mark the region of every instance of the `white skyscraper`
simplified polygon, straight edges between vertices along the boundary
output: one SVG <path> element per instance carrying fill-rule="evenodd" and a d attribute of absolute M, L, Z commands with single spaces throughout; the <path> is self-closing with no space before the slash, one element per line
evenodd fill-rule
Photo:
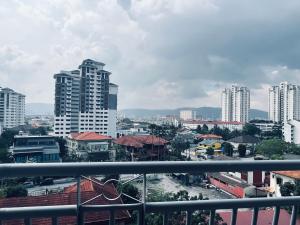
<path fill-rule="evenodd" d="M 7 88 L 1 88 L 0 86 L 0 126 L 4 128 L 12 128 L 20 125 L 24 125 L 25 123 L 25 95 L 16 92 L 11 89 Z"/>
<path fill-rule="evenodd" d="M 283 82 L 278 86 L 274 86 L 269 89 L 269 119 L 275 122 L 276 122 L 283 121 L 281 122 L 292 120 L 299 120 L 300 118 L 300 86 L 296 85 L 290 84 L 287 82 Z"/>
<path fill-rule="evenodd" d="M 94 132 L 107 135 L 114 137 L 116 136 L 117 97 L 118 87 L 117 85 L 109 83 L 109 77 L 111 73 L 102 69 L 106 64 L 92 60 L 87 59 L 79 66 L 79 70 L 70 71 L 70 72 L 63 71 L 60 73 L 53 76 L 56 80 L 55 101 L 55 126 L 54 124 L 55 135 L 65 137 L 74 132 Z"/>
<path fill-rule="evenodd" d="M 250 92 L 248 88 L 246 87 L 241 87 L 234 85 L 233 84 L 231 89 L 227 89 L 227 88 L 223 91 L 222 92 L 222 121 L 230 121 L 241 122 L 243 123 L 248 122 L 249 118 L 250 100 Z"/>
<path fill-rule="evenodd" d="M 280 115 L 280 90 L 278 86 L 274 86 L 270 88 L 269 89 L 269 102 L 268 109 L 269 107 L 268 114 L 269 120 L 271 120 L 274 122 L 278 122 L 281 120 Z"/>
<path fill-rule="evenodd" d="M 223 121 L 227 122 L 232 121 L 232 94 L 231 89 L 227 88 L 222 91 L 222 121 Z"/>

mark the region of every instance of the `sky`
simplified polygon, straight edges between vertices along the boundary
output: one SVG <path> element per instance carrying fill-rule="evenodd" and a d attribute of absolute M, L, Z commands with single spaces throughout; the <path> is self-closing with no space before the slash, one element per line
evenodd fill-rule
<path fill-rule="evenodd" d="M 268 100 L 268 88 L 283 81 L 300 84 L 300 0 L 283 1 L 275 0 L 121 0 L 9 0 L 2 0 L 0 6 L 0 86 L 9 87 L 26 95 L 26 103 L 54 103 L 54 82 L 53 75 L 61 70 L 75 70 L 84 59 L 89 58 L 106 63 L 105 69 L 112 72 L 111 81 L 119 85 L 118 105 L 119 109 L 130 108 L 147 108 L 152 109 L 165 108 L 212 106 L 220 107 L 221 103 L 221 90 L 234 84 L 246 86 L 251 90 L 251 108 L 267 110 Z"/>

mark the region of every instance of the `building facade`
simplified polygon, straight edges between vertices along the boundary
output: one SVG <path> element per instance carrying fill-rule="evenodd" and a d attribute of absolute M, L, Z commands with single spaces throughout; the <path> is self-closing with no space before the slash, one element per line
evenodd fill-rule
<path fill-rule="evenodd" d="M 180 119 L 183 120 L 192 120 L 196 119 L 196 111 L 190 110 L 181 110 L 180 113 Z"/>
<path fill-rule="evenodd" d="M 234 85 L 232 85 L 231 89 L 226 88 L 226 89 L 222 91 L 222 121 L 228 122 L 231 121 L 240 122 L 244 123 L 249 121 L 250 98 L 250 92 L 248 88 L 246 87 L 241 87 Z"/>
<path fill-rule="evenodd" d="M 242 130 L 244 126 L 244 123 L 240 122 L 233 122 L 215 121 L 207 121 L 197 120 L 193 120 L 191 121 L 184 121 L 182 124 L 183 127 L 194 130 L 199 126 L 203 127 L 203 125 L 205 125 L 207 126 L 209 130 L 215 127 L 216 126 L 222 129 L 228 128 L 230 131 L 237 130 Z"/>
<path fill-rule="evenodd" d="M 100 135 L 94 132 L 84 132 L 82 133 L 71 133 L 66 139 L 67 142 L 66 145 L 68 149 L 68 153 L 71 155 L 74 154 L 78 156 L 79 157 L 86 159 L 93 159 L 93 161 L 112 160 L 113 160 L 114 156 L 114 152 L 111 148 L 112 142 L 112 138 L 109 136 L 104 135 Z"/>
<path fill-rule="evenodd" d="M 79 70 L 69 71 L 62 71 L 61 73 L 53 75 L 56 81 L 55 90 L 55 121 L 54 130 L 55 136 L 67 137 L 71 132 L 95 132 L 100 134 L 109 135 L 116 138 L 117 103 L 118 86 L 114 84 L 110 83 L 110 72 L 104 70 L 105 64 L 87 58 L 79 67 Z"/>
<path fill-rule="evenodd" d="M 279 86 L 272 86 L 269 90 L 269 120 L 271 120 L 275 122 L 284 122 L 290 120 L 300 120 L 300 86 L 298 85 L 290 84 L 287 82 L 281 82 Z"/>
<path fill-rule="evenodd" d="M 11 128 L 25 124 L 25 95 L 18 93 L 11 89 L 7 88 L 1 88 L 0 86 L 0 123 L 2 128 Z"/>
<path fill-rule="evenodd" d="M 283 129 L 283 133 L 284 139 L 286 142 L 293 143 L 299 145 L 300 145 L 300 121 L 298 120 L 290 120 L 285 122 L 284 121 Z"/>
<path fill-rule="evenodd" d="M 59 146 L 55 139 L 55 137 L 46 135 L 42 136 L 22 135 L 16 135 L 14 138 L 14 143 L 10 150 L 13 156 L 16 163 L 24 163 L 28 162 L 32 163 L 55 162 L 60 162 L 59 151 Z"/>

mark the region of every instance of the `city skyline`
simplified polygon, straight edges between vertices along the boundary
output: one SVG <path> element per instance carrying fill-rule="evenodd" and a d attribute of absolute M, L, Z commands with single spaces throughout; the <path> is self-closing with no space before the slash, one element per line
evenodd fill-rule
<path fill-rule="evenodd" d="M 87 3 L 83 1 L 44 1 L 37 4 L 33 1 L 24 3 L 19 1 L 1 2 L 0 14 L 2 19 L 0 25 L 4 31 L 0 38 L 0 84 L 27 95 L 27 102 L 55 103 L 52 94 L 54 90 L 53 74 L 62 68 L 70 69 L 79 64 L 81 59 L 90 58 L 107 63 L 114 74 L 112 82 L 120 84 L 120 108 L 174 108 L 182 106 L 208 106 L 219 105 L 220 100 L 219 94 L 223 87 L 233 83 L 249 87 L 252 98 L 252 108 L 267 110 L 268 88 L 284 80 L 293 83 L 300 83 L 299 64 L 298 60 L 300 51 L 294 50 L 299 47 L 298 30 L 294 22 L 298 20 L 300 2 L 293 0 L 281 5 L 270 1 L 255 4 L 251 1 L 242 3 L 238 1 L 228 4 L 223 1 L 177 1 L 94 1 Z M 177 31 L 180 26 L 183 32 Z M 268 40 L 273 36 L 272 43 Z M 267 7 L 270 3 L 274 7 Z"/>

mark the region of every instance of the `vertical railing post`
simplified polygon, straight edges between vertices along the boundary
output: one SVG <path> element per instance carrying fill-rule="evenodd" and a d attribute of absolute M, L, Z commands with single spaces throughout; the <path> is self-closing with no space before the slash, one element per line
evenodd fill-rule
<path fill-rule="evenodd" d="M 290 221 L 290 225 L 296 225 L 297 220 L 298 206 L 296 205 L 294 205 L 292 211 L 291 220 Z"/>
<path fill-rule="evenodd" d="M 253 209 L 252 220 L 251 224 L 253 225 L 257 225 L 258 217 L 259 208 L 257 207 L 256 207 Z"/>
<path fill-rule="evenodd" d="M 146 184 L 147 186 L 147 181 L 146 181 L 147 179 L 146 174 L 143 174 L 143 192 L 142 201 L 143 203 L 142 212 L 140 213 L 139 222 L 140 225 L 145 225 L 145 219 L 146 209 L 147 193 L 147 189 Z"/>
<path fill-rule="evenodd" d="M 110 216 L 109 221 L 109 225 L 115 225 L 115 214 L 114 210 L 110 210 Z"/>
<path fill-rule="evenodd" d="M 83 215 L 81 211 L 81 185 L 80 187 L 81 180 L 81 176 L 79 176 L 81 175 L 77 176 L 77 225 L 83 225 L 84 221 L 83 220 Z"/>
<path fill-rule="evenodd" d="M 272 225 L 278 225 L 279 218 L 280 212 L 280 206 L 276 206 L 274 210 L 273 220 Z"/>

